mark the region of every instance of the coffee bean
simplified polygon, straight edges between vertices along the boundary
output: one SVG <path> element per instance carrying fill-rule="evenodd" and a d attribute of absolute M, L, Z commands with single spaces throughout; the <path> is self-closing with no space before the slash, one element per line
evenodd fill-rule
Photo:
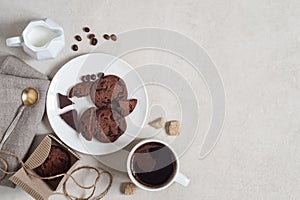
<path fill-rule="evenodd" d="M 107 34 L 104 34 L 103 37 L 104 39 L 109 40 L 110 38 L 111 37 Z"/>
<path fill-rule="evenodd" d="M 89 32 L 90 30 L 90 28 L 89 27 L 85 27 L 83 28 L 84 32 Z"/>
<path fill-rule="evenodd" d="M 77 41 L 82 41 L 82 39 L 80 35 L 76 35 L 75 38 Z"/>
<path fill-rule="evenodd" d="M 78 47 L 75 43 L 73 46 L 72 44 L 72 50 L 74 51 L 78 51 Z"/>
<path fill-rule="evenodd" d="M 91 39 L 95 38 L 95 34 L 90 34 L 89 33 L 88 38 Z"/>
<path fill-rule="evenodd" d="M 94 47 L 97 43 L 98 41 L 96 38 L 92 38 L 91 43 Z"/>
<path fill-rule="evenodd" d="M 91 77 L 92 80 L 96 80 L 97 76 L 94 74 L 92 74 Z"/>
<path fill-rule="evenodd" d="M 111 34 L 110 37 L 113 41 L 116 41 L 117 40 L 117 36 L 115 34 Z"/>

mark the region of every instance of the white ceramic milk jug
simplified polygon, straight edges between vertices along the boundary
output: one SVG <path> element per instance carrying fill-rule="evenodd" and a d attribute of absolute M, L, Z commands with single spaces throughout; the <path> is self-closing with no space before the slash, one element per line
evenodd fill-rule
<path fill-rule="evenodd" d="M 64 32 L 63 28 L 48 18 L 43 20 L 39 20 L 31 21 L 26 27 L 23 31 L 21 36 L 13 37 L 7 39 L 6 42 L 7 46 L 15 47 L 19 46 L 23 46 L 24 51 L 35 59 L 39 60 L 55 58 L 63 48 L 65 44 Z"/>

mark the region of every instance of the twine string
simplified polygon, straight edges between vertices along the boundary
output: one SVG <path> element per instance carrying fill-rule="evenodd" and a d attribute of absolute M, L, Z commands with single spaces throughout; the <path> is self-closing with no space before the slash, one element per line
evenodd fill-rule
<path fill-rule="evenodd" d="M 53 176 L 45 177 L 41 177 L 36 175 L 32 173 L 19 156 L 12 152 L 5 150 L 0 150 L 0 154 L 4 154 L 10 156 L 15 157 L 28 176 L 29 176 L 43 180 L 50 180 L 66 176 L 66 178 L 64 182 L 63 183 L 63 193 L 57 192 L 53 194 L 63 195 L 69 199 L 70 200 L 88 200 L 92 198 L 95 200 L 98 200 L 104 197 L 109 191 L 112 185 L 113 177 L 111 173 L 102 169 L 90 166 L 81 166 L 76 168 L 69 173 L 70 174 L 66 173 L 58 174 Z M 84 170 L 94 170 L 97 174 L 97 176 L 93 184 L 88 186 L 85 186 L 81 184 L 72 176 L 75 172 L 81 171 Z M 73 180 L 74 183 L 79 187 L 85 190 L 89 190 L 92 189 L 92 190 L 89 196 L 84 198 L 75 196 L 76 195 L 70 194 L 67 190 L 67 183 L 69 179 Z M 95 197 L 94 197 L 97 186 L 100 181 L 102 175 L 104 175 L 105 174 L 109 176 L 109 182 L 107 186 L 104 191 Z M 0 176 L 0 181 L 6 175 L 14 174 L 16 172 L 12 171 L 8 171 L 8 165 L 6 161 L 2 158 L 0 156 L 0 163 L 2 163 L 2 166 L 0 166 L 0 170 L 3 174 L 4 175 Z M 3 165 L 4 169 L 2 167 Z"/>

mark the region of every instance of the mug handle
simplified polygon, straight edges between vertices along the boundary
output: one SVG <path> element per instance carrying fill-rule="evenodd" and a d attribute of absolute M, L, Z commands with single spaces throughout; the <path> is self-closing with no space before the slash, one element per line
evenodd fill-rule
<path fill-rule="evenodd" d="M 187 187 L 189 185 L 190 181 L 190 179 L 186 177 L 186 176 L 179 172 L 175 177 L 174 181 L 175 179 L 175 183 L 176 182 L 182 185 L 182 186 Z"/>
<path fill-rule="evenodd" d="M 6 45 L 10 47 L 17 47 L 22 45 L 22 38 L 19 36 L 15 37 L 7 38 L 6 41 Z"/>

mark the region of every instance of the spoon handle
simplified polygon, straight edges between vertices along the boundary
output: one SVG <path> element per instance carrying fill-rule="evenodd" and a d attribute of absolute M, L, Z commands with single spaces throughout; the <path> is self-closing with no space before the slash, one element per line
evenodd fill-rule
<path fill-rule="evenodd" d="M 21 105 L 18 109 L 17 114 L 5 132 L 4 135 L 1 140 L 0 145 L 0 149 L 2 149 L 3 145 L 8 138 L 11 134 L 20 118 L 24 110 L 25 106 L 23 105 Z"/>

